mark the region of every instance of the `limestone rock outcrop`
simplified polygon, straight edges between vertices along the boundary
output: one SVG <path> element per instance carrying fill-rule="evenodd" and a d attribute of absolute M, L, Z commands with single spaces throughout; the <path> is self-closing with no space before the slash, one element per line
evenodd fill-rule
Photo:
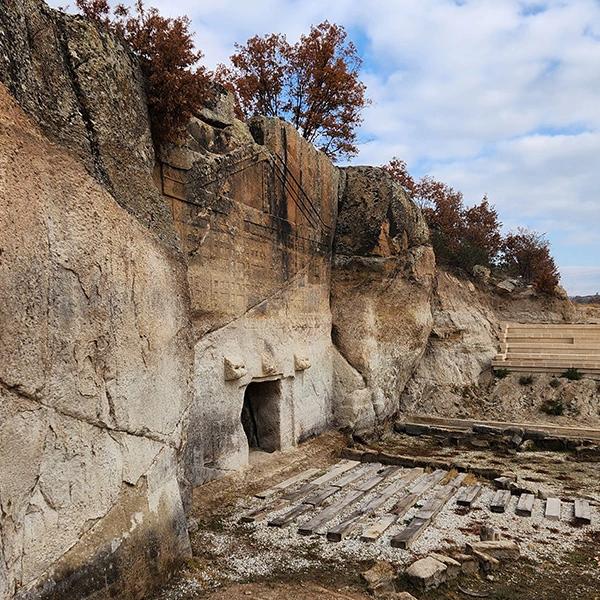
<path fill-rule="evenodd" d="M 265 449 L 258 431 L 248 432 L 254 419 L 243 417 L 254 412 L 256 417 L 270 411 L 278 415 L 275 437 L 269 436 L 268 448 L 287 448 L 333 424 L 333 397 L 331 323 L 329 297 L 332 232 L 335 225 L 340 172 L 291 126 L 273 118 L 255 118 L 247 125 L 235 119 L 229 96 L 217 87 L 214 104 L 190 123 L 186 140 L 162 150 L 161 186 L 166 201 L 170 203 L 188 265 L 188 277 L 195 342 L 194 397 L 186 449 L 185 471 L 187 480 L 194 486 L 248 463 L 249 444 Z M 264 407 L 253 392 L 264 390 Z"/>
<path fill-rule="evenodd" d="M 41 0 L 11 0 L 0 5 L 0 79 L 28 114 L 34 118 L 48 137 L 73 152 L 91 174 L 109 190 L 118 203 L 132 214 L 162 240 L 176 248 L 176 236 L 172 224 L 172 216 L 152 181 L 155 159 L 142 76 L 129 50 L 118 40 L 83 17 L 70 15 L 51 9 Z"/>
<path fill-rule="evenodd" d="M 2 327 L 0 362 L 0 596 L 22 598 L 83 596 L 99 577 L 108 577 L 107 587 L 123 598 L 134 592 L 127 585 L 151 585 L 165 577 L 189 549 L 177 472 L 186 415 L 190 403 L 191 351 L 186 271 L 179 259 L 123 209 L 69 152 L 49 142 L 0 84 L 0 320 Z M 160 551 L 150 551 L 160 541 Z"/>
<path fill-rule="evenodd" d="M 336 424 L 360 432 L 370 431 L 398 411 L 459 413 L 464 391 L 488 376 L 502 320 L 567 319 L 563 300 L 541 307 L 537 299 L 490 293 L 484 277 L 477 286 L 437 271 L 424 216 L 383 168 L 337 167 L 287 123 L 263 116 L 244 123 L 236 119 L 232 97 L 218 85 L 210 102 L 191 119 L 185 139 L 154 152 L 142 78 L 135 59 L 119 40 L 83 18 L 52 10 L 40 0 L 12 0 L 0 6 L 0 599 L 36 600 L 116 597 L 141 599 L 191 552 L 184 519 L 192 487 L 248 464 L 249 452 L 285 449 Z"/>
<path fill-rule="evenodd" d="M 428 230 L 420 211 L 384 169 L 369 167 L 352 167 L 344 169 L 335 239 L 331 289 L 332 339 L 339 353 L 335 359 L 336 397 L 335 403 L 338 423 L 359 430 L 368 430 L 397 411 L 400 395 L 422 354 L 433 323 L 430 305 L 430 299 L 435 271 L 435 258 L 429 242 Z"/>
<path fill-rule="evenodd" d="M 500 337 L 506 322 L 563 322 L 572 319 L 572 305 L 559 298 L 540 298 L 530 295 L 527 290 L 509 296 L 493 291 L 494 285 L 474 284 L 440 269 L 436 275 L 432 304 L 434 323 L 424 354 L 402 394 L 400 409 L 403 413 L 436 414 L 446 416 L 475 416 L 493 418 L 512 418 L 511 414 L 532 415 L 531 406 L 528 411 L 515 397 L 521 398 L 517 388 L 511 396 L 504 391 L 492 391 L 493 377 L 491 362 L 498 350 Z M 499 389 L 506 384 L 499 383 Z"/>

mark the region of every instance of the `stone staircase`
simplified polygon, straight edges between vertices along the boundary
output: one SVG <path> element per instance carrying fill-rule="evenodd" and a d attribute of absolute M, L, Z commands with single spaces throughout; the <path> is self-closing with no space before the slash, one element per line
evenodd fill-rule
<path fill-rule="evenodd" d="M 561 374 L 570 367 L 576 368 L 582 373 L 588 376 L 600 377 L 600 324 L 534 324 L 506 323 L 499 353 L 492 362 L 493 368 L 526 373 L 539 373 Z"/>

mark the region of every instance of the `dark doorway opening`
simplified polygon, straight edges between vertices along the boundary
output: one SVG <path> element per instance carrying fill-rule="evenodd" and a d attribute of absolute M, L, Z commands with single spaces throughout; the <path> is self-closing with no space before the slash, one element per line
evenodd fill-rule
<path fill-rule="evenodd" d="M 268 452 L 272 452 L 280 449 L 280 406 L 281 390 L 280 381 L 268 381 L 264 382 L 250 382 L 245 391 L 241 417 L 242 424 L 247 437 L 250 449 L 258 449 Z"/>

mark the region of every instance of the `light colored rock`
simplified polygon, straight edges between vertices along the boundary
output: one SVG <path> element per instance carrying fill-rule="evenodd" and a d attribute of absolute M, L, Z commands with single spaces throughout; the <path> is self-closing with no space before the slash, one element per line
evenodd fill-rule
<path fill-rule="evenodd" d="M 224 377 L 226 381 L 231 381 L 239 379 L 243 377 L 247 374 L 247 370 L 244 364 L 240 359 L 236 359 L 225 357 L 224 360 Z"/>
<path fill-rule="evenodd" d="M 304 371 L 312 366 L 311 365 L 310 361 L 306 356 L 295 354 L 294 357 L 294 367 L 295 371 Z"/>
<path fill-rule="evenodd" d="M 460 563 L 461 567 L 461 572 L 467 574 L 477 574 L 479 571 L 479 564 L 476 558 L 472 555 L 462 553 L 454 554 L 455 559 Z"/>
<path fill-rule="evenodd" d="M 473 275 L 480 281 L 485 282 L 489 281 L 491 274 L 491 272 L 489 268 L 482 265 L 475 265 L 472 270 Z"/>
<path fill-rule="evenodd" d="M 430 556 L 418 560 L 411 564 L 406 571 L 406 575 L 413 584 L 421 589 L 427 590 L 437 587 L 446 581 L 447 575 L 447 566 L 443 563 Z"/>
<path fill-rule="evenodd" d="M 138 573 L 136 586 L 155 585 L 190 548 L 186 532 L 177 523 L 184 518 L 177 477 L 178 467 L 173 450 L 151 490 L 147 485 L 159 454 L 181 442 L 183 420 L 190 401 L 188 384 L 192 362 L 184 265 L 105 191 L 68 152 L 48 142 L 0 85 L 0 243 L 3 250 L 0 265 L 0 316 L 4 339 L 0 349 L 0 534 L 3 539 L 5 596 L 11 597 L 17 583 L 35 596 L 36 589 L 53 583 L 44 579 L 52 566 L 55 582 L 68 573 L 84 569 L 100 554 L 123 570 L 123 577 L 108 584 L 114 592 L 127 597 L 133 580 L 126 564 L 139 553 L 147 560 L 142 540 L 159 531 L 165 550 L 156 556 L 151 572 Z"/>
<path fill-rule="evenodd" d="M 446 575 L 447 579 L 451 579 L 457 577 L 461 571 L 461 563 L 454 559 L 445 555 L 437 553 L 432 553 L 428 556 L 446 565 L 447 569 Z"/>
<path fill-rule="evenodd" d="M 516 287 L 515 283 L 509 280 L 505 280 L 498 282 L 494 285 L 499 291 L 504 292 L 510 293 L 514 291 Z"/>
<path fill-rule="evenodd" d="M 472 552 L 480 552 L 501 560 L 512 559 L 518 558 L 520 555 L 520 550 L 518 544 L 511 540 L 490 540 L 488 541 L 480 541 L 467 544 L 467 548 Z"/>
<path fill-rule="evenodd" d="M 394 582 L 397 575 L 395 567 L 386 561 L 377 561 L 370 569 L 362 573 L 362 577 L 367 584 L 370 592 L 375 594 L 390 593 L 395 592 Z"/>
<path fill-rule="evenodd" d="M 332 277 L 331 302 L 333 322 L 333 340 L 343 358 L 362 378 L 357 389 L 369 388 L 372 392 L 373 410 L 378 421 L 387 418 L 398 410 L 400 394 L 420 358 L 432 324 L 430 298 L 435 267 L 433 252 L 429 245 L 427 228 L 419 212 L 400 187 L 382 170 L 364 167 L 345 169 L 335 243 L 335 255 Z M 364 427 L 359 420 L 355 426 Z"/>

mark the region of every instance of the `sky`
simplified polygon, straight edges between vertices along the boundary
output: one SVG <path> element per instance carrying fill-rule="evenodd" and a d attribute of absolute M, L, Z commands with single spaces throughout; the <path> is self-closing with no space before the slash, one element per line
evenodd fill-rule
<path fill-rule="evenodd" d="M 241 0 L 146 0 L 167 16 L 189 15 L 205 64 L 210 68 L 227 61 L 235 42 L 243 42 L 253 35 L 280 32 L 293 42 L 312 25 L 327 19 L 345 26 L 364 60 L 362 74 L 372 103 L 365 111 L 359 135 L 359 153 L 352 164 L 384 164 L 394 156 L 405 159 L 413 176 L 429 174 L 462 191 L 467 204 L 476 203 L 486 194 L 497 209 L 506 232 L 522 225 L 546 233 L 562 274 L 562 284 L 571 295 L 600 292 L 600 0 Z M 51 4 L 65 4 L 64 0 L 52 0 Z"/>

